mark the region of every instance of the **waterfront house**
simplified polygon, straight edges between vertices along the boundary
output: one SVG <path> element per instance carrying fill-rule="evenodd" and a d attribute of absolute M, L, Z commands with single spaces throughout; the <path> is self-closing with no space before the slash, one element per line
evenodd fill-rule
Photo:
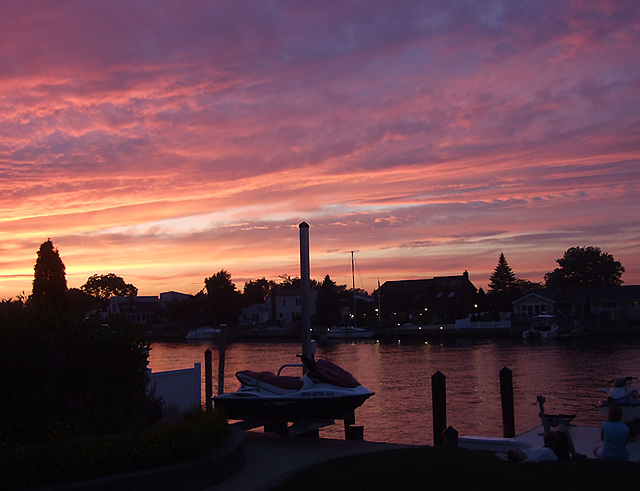
<path fill-rule="evenodd" d="M 119 296 L 115 297 L 111 297 L 109 301 L 109 315 L 120 315 L 124 317 L 134 324 L 151 324 L 156 320 L 160 310 L 160 302 L 158 296 Z"/>
<path fill-rule="evenodd" d="M 474 312 L 477 299 L 477 290 L 470 280 L 467 270 L 461 275 L 445 276 L 428 279 L 388 281 L 378 288 L 383 319 L 400 324 L 408 322 L 419 324 L 426 324 L 438 322 L 447 323 L 452 323 L 457 319 L 462 319 Z"/>
<path fill-rule="evenodd" d="M 302 312 L 302 293 L 300 289 L 285 289 L 281 290 L 277 290 L 267 296 L 265 303 L 250 306 L 243 309 L 240 318 L 241 325 L 254 325 L 275 324 L 286 327 L 301 320 Z M 317 290 L 311 288 L 310 292 L 311 300 L 311 315 L 314 315 L 317 303 Z"/>
<path fill-rule="evenodd" d="M 628 286 L 593 287 L 558 289 L 543 289 L 528 294 L 512 302 L 514 316 L 525 318 L 545 314 L 576 318 L 590 317 L 605 321 L 618 321 L 623 320 L 635 322 L 640 321 L 640 285 L 632 285 Z"/>

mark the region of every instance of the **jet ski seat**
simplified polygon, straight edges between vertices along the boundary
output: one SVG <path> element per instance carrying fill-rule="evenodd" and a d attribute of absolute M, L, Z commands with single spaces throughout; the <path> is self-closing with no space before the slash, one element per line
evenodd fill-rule
<path fill-rule="evenodd" d="M 268 371 L 258 372 L 250 370 L 244 370 L 236 373 L 236 376 L 242 384 L 257 387 L 263 387 L 266 385 L 289 391 L 295 391 L 303 387 L 303 382 L 299 377 L 291 376 L 280 376 Z"/>

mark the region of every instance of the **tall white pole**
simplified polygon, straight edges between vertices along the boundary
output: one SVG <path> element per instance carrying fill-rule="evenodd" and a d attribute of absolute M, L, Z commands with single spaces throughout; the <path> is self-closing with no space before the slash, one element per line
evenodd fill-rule
<path fill-rule="evenodd" d="M 351 251 L 351 263 L 352 277 L 353 309 L 353 327 L 357 327 L 356 304 L 356 298 L 355 281 L 354 258 L 354 251 Z"/>
<path fill-rule="evenodd" d="M 309 226 L 305 221 L 299 224 L 300 236 L 300 257 L 301 279 L 301 319 L 302 341 L 302 354 L 309 358 L 313 357 L 311 342 L 311 309 L 310 286 L 309 246 Z"/>

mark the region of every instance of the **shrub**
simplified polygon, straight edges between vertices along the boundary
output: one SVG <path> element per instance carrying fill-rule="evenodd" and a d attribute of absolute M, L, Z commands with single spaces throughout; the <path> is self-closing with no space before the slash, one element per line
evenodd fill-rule
<path fill-rule="evenodd" d="M 146 390 L 147 380 L 148 347 L 142 329 L 117 319 L 107 325 L 101 324 L 98 319 L 77 319 L 67 314 L 43 314 L 24 305 L 18 309 L 13 305 L 0 311 L 0 374 L 0 445 L 30 444 L 128 431 L 134 428 L 149 426 L 159 420 L 161 402 Z"/>
<path fill-rule="evenodd" d="M 149 429 L 113 436 L 75 439 L 28 446 L 6 447 L 0 449 L 0 475 L 2 475 L 3 485 L 9 488 L 20 488 L 36 486 L 52 486 L 100 476 L 154 467 L 189 460 L 213 450 L 226 437 L 227 429 L 226 419 L 219 412 L 201 413 L 186 414 L 181 422 L 172 424 L 159 424 Z"/>

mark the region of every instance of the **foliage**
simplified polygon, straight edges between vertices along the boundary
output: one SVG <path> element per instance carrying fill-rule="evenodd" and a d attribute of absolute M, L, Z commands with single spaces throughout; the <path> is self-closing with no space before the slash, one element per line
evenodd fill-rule
<path fill-rule="evenodd" d="M 318 291 L 315 319 L 315 323 L 319 326 L 324 327 L 331 327 L 339 324 L 341 319 L 340 304 L 340 300 L 336 283 L 331 279 L 329 275 L 326 275 Z"/>
<path fill-rule="evenodd" d="M 195 295 L 190 295 L 185 299 L 178 300 L 170 302 L 165 305 L 165 310 L 164 314 L 169 322 L 170 321 L 183 322 L 201 318 L 208 307 L 208 297 L 202 292 L 200 292 Z"/>
<path fill-rule="evenodd" d="M 60 257 L 59 252 L 53 245 L 50 238 L 40 246 L 37 255 L 37 259 L 34 268 L 34 278 L 31 300 L 37 308 L 43 311 L 55 311 L 62 312 L 68 307 L 67 290 L 67 286 L 65 272 L 65 266 Z"/>
<path fill-rule="evenodd" d="M 500 312 L 506 312 L 511 310 L 511 302 L 524 295 L 542 287 L 541 283 L 535 283 L 525 279 L 521 279 L 517 277 L 509 265 L 505 257 L 504 253 L 501 253 L 496 268 L 490 277 L 489 290 L 487 295 L 488 307 L 492 310 Z M 479 307 L 482 300 L 479 295 L 478 302 Z"/>
<path fill-rule="evenodd" d="M 229 324 L 236 324 L 241 310 L 240 303 L 240 294 L 236 289 L 235 285 L 231 280 L 231 274 L 225 270 L 222 270 L 205 280 L 205 286 L 208 296 L 211 319 L 214 325 Z"/>
<path fill-rule="evenodd" d="M 498 263 L 494 271 L 490 277 L 489 290 L 490 293 L 499 294 L 507 293 L 516 281 L 516 276 L 509 265 L 503 252 L 501 252 Z"/>
<path fill-rule="evenodd" d="M 511 302 L 518 296 L 518 292 L 514 288 L 518 280 L 515 274 L 509 265 L 505 257 L 504 253 L 501 252 L 498 263 L 494 271 L 490 277 L 489 290 L 487 295 L 489 306 L 493 310 L 505 312 L 511 310 Z"/>
<path fill-rule="evenodd" d="M 242 305 L 246 307 L 257 304 L 264 303 L 268 295 L 277 289 L 277 284 L 272 280 L 268 280 L 264 277 L 254 281 L 250 280 L 244 284 L 242 299 Z"/>
<path fill-rule="evenodd" d="M 78 288 L 69 288 L 67 292 L 67 296 L 69 303 L 69 311 L 72 312 L 83 315 L 92 310 L 97 310 L 98 304 L 96 299 Z"/>
<path fill-rule="evenodd" d="M 293 278 L 288 275 L 282 275 L 279 277 L 283 280 L 275 286 L 277 290 L 292 290 L 301 289 L 301 277 L 295 277 Z M 310 278 L 310 288 L 314 289 L 319 287 L 320 283 L 316 280 Z"/>
<path fill-rule="evenodd" d="M 600 248 L 591 246 L 585 247 L 572 247 L 567 250 L 562 258 L 555 260 L 560 267 L 546 274 L 544 278 L 547 288 L 561 288 L 619 286 L 623 283 L 621 277 L 625 270 L 621 263 L 614 259 L 612 255 L 602 252 Z"/>
<path fill-rule="evenodd" d="M 33 442 L 123 431 L 137 425 L 147 425 L 156 421 L 160 414 L 160 401 L 147 392 L 147 364 L 148 350 L 143 331 L 120 320 L 114 320 L 107 326 L 95 319 L 80 320 L 70 315 L 44 313 L 25 304 L 19 309 L 3 304 L 3 322 L 0 331 L 0 373 L 4 374 L 0 381 L 0 442 Z"/>
<path fill-rule="evenodd" d="M 488 306 L 488 303 L 487 296 L 483 288 L 480 288 L 477 293 L 476 296 L 476 302 L 477 308 L 475 308 L 475 311 L 479 312 L 483 312 L 487 310 Z"/>
<path fill-rule="evenodd" d="M 44 445 L 0 448 L 0 473 L 5 486 L 13 488 L 32 486 L 47 486 L 63 484 L 72 481 L 175 463 L 206 454 L 224 440 L 228 429 L 225 417 L 218 412 L 199 412 L 186 414 L 181 422 L 173 424 L 159 424 L 152 428 L 119 435 L 100 438 L 86 438 L 60 441 Z"/>
<path fill-rule="evenodd" d="M 126 283 L 124 279 L 112 273 L 101 275 L 96 274 L 88 278 L 85 284 L 81 288 L 82 291 L 99 300 L 102 306 L 106 307 L 108 300 L 114 296 L 136 296 L 138 291 L 134 285 Z"/>

